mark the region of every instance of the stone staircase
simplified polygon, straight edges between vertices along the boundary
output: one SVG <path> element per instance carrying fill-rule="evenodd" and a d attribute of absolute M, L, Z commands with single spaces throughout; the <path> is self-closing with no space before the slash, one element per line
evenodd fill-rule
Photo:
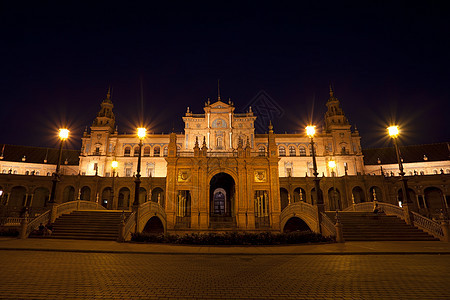
<path fill-rule="evenodd" d="M 395 216 L 388 216 L 384 214 L 375 214 L 371 212 L 339 212 L 340 220 L 343 226 L 344 241 L 432 241 L 439 240 L 417 228 L 407 224 L 402 220 Z M 326 212 L 327 216 L 335 223 L 335 212 Z"/>
<path fill-rule="evenodd" d="M 213 230 L 231 230 L 235 228 L 236 226 L 236 221 L 234 217 L 222 216 L 211 216 L 210 219 L 210 223 L 209 228 Z"/>
<path fill-rule="evenodd" d="M 53 230 L 51 238 L 62 239 L 72 239 L 95 240 L 117 240 L 119 231 L 118 231 L 122 216 L 122 211 L 112 211 L 104 210 L 100 211 L 96 210 L 97 211 L 74 211 L 69 214 L 65 214 L 56 219 L 55 223 L 53 225 Z M 129 216 L 131 212 L 124 212 L 125 221 Z"/>

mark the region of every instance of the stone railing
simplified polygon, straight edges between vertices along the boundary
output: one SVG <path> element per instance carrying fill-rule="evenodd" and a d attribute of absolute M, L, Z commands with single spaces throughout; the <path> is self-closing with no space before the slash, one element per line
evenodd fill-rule
<path fill-rule="evenodd" d="M 139 206 L 140 214 L 141 218 L 142 217 L 149 213 L 156 213 L 163 217 L 164 218 L 163 223 L 165 220 L 166 216 L 165 211 L 158 203 L 151 201 L 147 201 Z"/>
<path fill-rule="evenodd" d="M 386 203 L 382 203 L 378 202 L 378 207 L 387 215 L 393 215 L 398 217 L 404 220 L 405 218 L 405 214 L 404 210 L 400 207 L 392 204 Z"/>
<path fill-rule="evenodd" d="M 298 211 L 303 212 L 308 215 L 315 219 L 317 218 L 317 207 L 305 202 L 301 201 L 293 203 L 292 203 L 285 208 L 282 212 L 279 219 L 283 219 L 284 216 L 289 215 L 293 213 Z"/>
<path fill-rule="evenodd" d="M 378 203 L 378 208 L 382 211 L 387 215 L 394 215 L 402 219 L 406 219 L 405 218 L 404 210 L 400 207 L 392 204 L 381 202 L 376 202 L 377 205 Z M 349 211 L 368 212 L 372 212 L 374 208 L 375 203 L 373 202 L 365 202 L 361 203 L 355 204 L 344 209 L 343 211 Z"/>
<path fill-rule="evenodd" d="M 332 236 L 336 236 L 336 230 L 335 226 L 332 221 L 326 214 L 322 212 L 321 214 L 322 218 L 322 222 L 321 224 L 324 236 L 325 235 Z M 323 230 L 324 229 L 326 230 Z"/>
<path fill-rule="evenodd" d="M 132 229 L 135 228 L 136 222 L 136 212 L 133 212 L 128 218 L 125 223 L 123 233 L 124 231 L 123 239 L 126 240 L 128 239 L 128 235 L 129 236 Z"/>
<path fill-rule="evenodd" d="M 42 224 L 46 224 L 50 221 L 51 211 L 52 210 L 49 210 L 35 218 L 28 223 L 27 230 L 27 235 L 31 233 L 34 229 L 38 228 L 38 227 L 42 222 Z"/>
<path fill-rule="evenodd" d="M 5 217 L 0 220 L 0 226 L 18 226 L 20 225 L 23 218 L 21 217 Z"/>
<path fill-rule="evenodd" d="M 74 201 L 68 202 L 58 205 L 57 208 L 57 216 L 55 217 L 58 217 L 65 213 L 74 211 L 75 210 L 105 210 L 107 209 L 102 206 L 97 204 L 97 202 L 88 201 L 82 200 L 78 200 Z"/>
<path fill-rule="evenodd" d="M 418 228 L 428 233 L 441 240 L 444 238 L 444 235 L 442 227 L 438 222 L 434 221 L 423 216 L 415 212 L 411 212 L 413 216 L 413 224 Z"/>

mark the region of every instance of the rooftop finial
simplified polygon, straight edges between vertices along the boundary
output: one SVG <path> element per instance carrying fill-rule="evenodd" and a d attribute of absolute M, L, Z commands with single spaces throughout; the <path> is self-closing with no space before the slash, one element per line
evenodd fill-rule
<path fill-rule="evenodd" d="M 270 120 L 268 128 L 269 129 L 269 133 L 273 133 L 273 126 L 271 120 Z"/>
<path fill-rule="evenodd" d="M 110 99 L 111 97 L 111 86 L 109 86 L 108 89 L 107 95 L 107 99 Z"/>
<path fill-rule="evenodd" d="M 220 92 L 220 79 L 218 79 L 218 101 L 221 101 Z"/>
<path fill-rule="evenodd" d="M 329 91 L 330 95 L 331 98 L 334 97 L 334 93 L 331 82 L 329 86 L 330 92 Z"/>

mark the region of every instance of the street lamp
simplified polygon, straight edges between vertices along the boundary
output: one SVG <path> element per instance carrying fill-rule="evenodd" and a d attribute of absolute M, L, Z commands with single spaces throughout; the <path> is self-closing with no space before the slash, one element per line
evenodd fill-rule
<path fill-rule="evenodd" d="M 328 160 L 328 167 L 332 170 L 333 184 L 333 200 L 335 207 L 336 210 L 340 209 L 339 208 L 339 206 L 337 202 L 337 195 L 335 187 L 335 179 L 336 171 L 335 173 L 336 167 L 336 163 L 334 160 L 330 160 L 329 162 Z"/>
<path fill-rule="evenodd" d="M 111 162 L 112 172 L 112 185 L 111 196 L 110 198 L 111 202 L 110 207 L 114 206 L 113 205 L 114 199 L 114 188 L 115 174 L 116 170 L 118 167 L 118 162 L 115 160 Z"/>
<path fill-rule="evenodd" d="M 313 170 L 315 189 L 317 204 L 319 211 L 322 212 L 324 211 L 324 207 L 322 194 L 320 192 L 320 180 L 318 177 L 317 165 L 316 160 L 314 144 L 313 138 L 315 134 L 315 126 L 310 125 L 306 127 L 306 131 L 307 135 L 310 139 L 311 148 L 313 161 Z"/>
<path fill-rule="evenodd" d="M 53 173 L 52 184 L 52 188 L 49 203 L 53 204 L 55 201 L 56 186 L 60 176 L 59 171 L 60 173 L 60 165 L 62 154 L 63 145 L 64 141 L 68 138 L 69 134 L 69 130 L 67 129 L 59 129 L 60 146 L 59 150 L 59 154 L 57 162 L 57 165 L 55 173 Z"/>
<path fill-rule="evenodd" d="M 399 174 L 401 178 L 402 186 L 402 190 L 403 202 L 402 207 L 404 207 L 406 213 L 407 221 L 408 225 L 410 222 L 410 218 L 408 210 L 408 205 L 412 204 L 411 203 L 410 196 L 408 191 L 407 180 L 404 175 L 405 175 L 402 162 L 400 157 L 400 153 L 398 145 L 398 141 L 397 141 L 399 133 L 399 129 L 398 126 L 391 126 L 387 128 L 388 130 L 389 135 L 393 140 L 395 148 L 397 160 L 399 167 Z"/>
<path fill-rule="evenodd" d="M 137 133 L 139 140 L 139 149 L 138 162 L 136 175 L 135 186 L 135 197 L 134 201 L 133 206 L 138 206 L 139 204 L 139 194 L 141 179 L 140 181 L 141 174 L 140 176 L 141 160 L 141 156 L 143 141 L 146 135 L 146 129 L 144 128 L 139 128 L 137 129 Z"/>

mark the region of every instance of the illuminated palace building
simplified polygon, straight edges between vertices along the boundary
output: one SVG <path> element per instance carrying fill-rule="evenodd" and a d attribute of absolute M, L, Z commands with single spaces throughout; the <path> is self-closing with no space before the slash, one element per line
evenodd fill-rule
<path fill-rule="evenodd" d="M 101 108 L 89 130 L 83 133 L 81 151 L 63 150 L 61 161 L 61 177 L 56 188 L 55 200 L 57 204 L 78 200 L 95 202 L 109 210 L 138 211 L 138 229 L 148 228 L 149 220 L 157 218 L 167 232 L 197 232 L 232 230 L 254 231 L 263 230 L 282 231 L 295 216 L 315 231 L 314 212 L 344 210 L 355 204 L 374 201 L 396 205 L 403 201 L 397 161 L 394 148 L 361 150 L 359 131 L 350 124 L 331 89 L 322 126 L 312 138 L 305 133 L 279 134 L 269 125 L 266 134 L 256 134 L 254 123 L 257 117 L 250 109 L 243 113 L 236 113 L 232 102 L 219 99 L 213 103 L 206 102 L 202 113 L 186 112 L 183 119 L 185 125 L 184 134 L 148 134 L 140 140 L 136 134 L 122 134 L 117 131 L 110 93 L 101 103 Z M 27 206 L 32 216 L 36 216 L 50 209 L 49 196 L 52 186 L 51 177 L 58 159 L 58 150 L 18 146 L 4 145 L 0 162 L 0 180 L 2 213 L 11 215 Z M 449 176 L 450 170 L 448 143 L 400 147 L 412 210 L 430 218 L 436 217 L 442 208 L 446 213 L 450 200 Z M 315 172 L 320 186 L 319 199 L 315 190 Z M 314 171 L 312 140 L 314 144 L 317 172 Z M 139 160 L 141 177 L 136 176 Z M 136 198 L 136 179 L 140 180 Z"/>

